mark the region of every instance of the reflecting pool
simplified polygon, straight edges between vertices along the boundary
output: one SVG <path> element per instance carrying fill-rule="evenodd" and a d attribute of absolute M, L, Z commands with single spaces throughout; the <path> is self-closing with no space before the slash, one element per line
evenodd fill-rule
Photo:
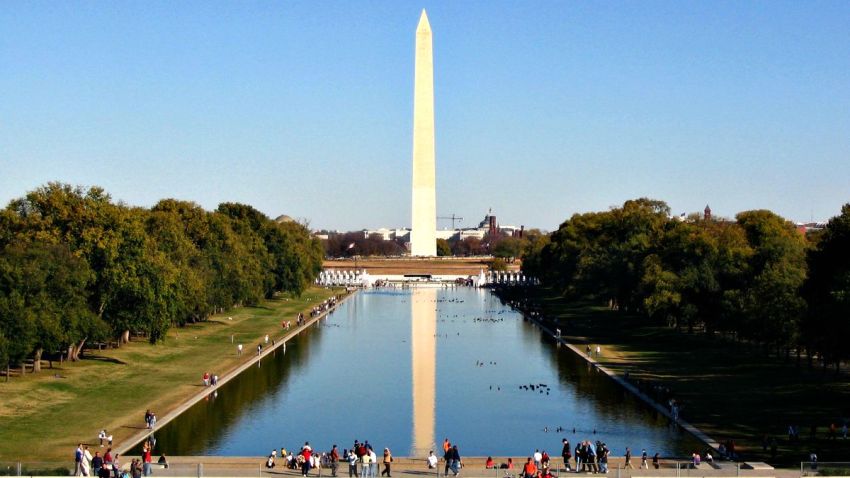
<path fill-rule="evenodd" d="M 622 455 L 628 445 L 637 456 L 642 449 L 665 456 L 687 456 L 702 446 L 691 436 L 673 425 L 567 349 L 559 346 L 486 289 L 417 287 L 412 289 L 361 291 L 341 305 L 338 310 L 291 341 L 286 346 L 242 374 L 156 432 L 156 451 L 172 455 L 260 456 L 275 448 L 295 448 L 307 441 L 320 450 L 329 450 L 333 443 L 345 449 L 356 439 L 367 440 L 378 448 L 390 447 L 396 455 L 423 456 L 449 438 L 465 456 L 527 455 L 537 447 L 558 457 L 564 436 L 572 443 L 584 439 L 605 441 L 614 455 Z"/>

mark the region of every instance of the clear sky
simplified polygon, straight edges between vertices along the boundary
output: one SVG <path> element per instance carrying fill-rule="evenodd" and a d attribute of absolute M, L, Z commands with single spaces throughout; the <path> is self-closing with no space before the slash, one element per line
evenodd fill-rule
<path fill-rule="evenodd" d="M 464 226 L 478 222 L 491 206 L 501 223 L 552 229 L 573 213 L 603 209 L 643 195 L 667 201 L 675 213 L 701 211 L 707 203 L 720 216 L 765 207 L 794 220 L 827 219 L 850 199 L 850 1 L 671 1 L 574 2 L 410 1 L 141 2 L 5 1 L 0 8 L 0 200 L 3 204 L 51 180 L 104 187 L 118 200 L 146 207 L 165 197 L 193 200 L 210 210 L 223 201 L 247 202 L 273 217 L 283 213 L 310 220 L 313 228 L 346 229 L 409 226 L 414 34 L 421 8 L 426 7 L 434 33 L 438 214 L 464 216 Z"/>

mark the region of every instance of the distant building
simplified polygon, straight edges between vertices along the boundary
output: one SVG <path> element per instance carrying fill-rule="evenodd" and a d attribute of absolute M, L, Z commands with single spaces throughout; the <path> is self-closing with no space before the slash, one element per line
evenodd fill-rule
<path fill-rule="evenodd" d="M 436 238 L 439 239 L 450 240 L 459 235 L 458 230 L 446 229 L 441 230 L 436 230 Z"/>
<path fill-rule="evenodd" d="M 382 239 L 386 241 L 392 240 L 396 239 L 395 230 L 390 229 L 386 228 L 381 228 L 374 230 L 368 230 L 366 229 L 362 230 L 365 239 L 371 237 L 369 236 L 377 235 L 381 236 Z"/>
<path fill-rule="evenodd" d="M 797 223 L 795 224 L 798 231 L 804 234 L 813 231 L 817 231 L 822 230 L 826 227 L 827 223 L 825 222 L 809 222 L 807 223 Z"/>
<path fill-rule="evenodd" d="M 475 227 L 469 228 L 439 229 L 435 231 L 436 238 L 448 240 L 463 240 L 469 238 L 475 238 L 481 240 L 488 235 L 492 237 L 522 237 L 524 232 L 524 226 L 519 227 L 508 225 L 503 226 L 498 224 L 496 216 L 492 215 L 492 211 L 488 211 L 483 220 Z M 411 228 L 379 228 L 377 229 L 364 229 L 360 231 L 365 239 L 376 234 L 386 241 L 395 241 L 409 242 Z M 318 231 L 314 234 L 321 239 L 326 239 L 332 235 L 341 233 L 338 231 Z"/>

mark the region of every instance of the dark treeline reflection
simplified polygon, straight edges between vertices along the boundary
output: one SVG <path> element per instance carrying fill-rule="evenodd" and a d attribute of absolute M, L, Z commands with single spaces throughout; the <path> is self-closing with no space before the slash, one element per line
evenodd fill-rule
<path fill-rule="evenodd" d="M 542 332 L 528 320 L 529 327 L 524 329 L 535 334 L 543 345 L 557 351 L 545 356 L 550 366 L 557 371 L 559 382 L 565 387 L 572 387 L 579 398 L 593 408 L 598 415 L 611 417 L 613 421 L 604 422 L 588 430 L 576 428 L 576 434 L 579 439 L 586 438 L 584 434 L 596 432 L 604 441 L 607 433 L 615 432 L 614 427 L 620 428 L 649 426 L 656 427 L 666 427 L 671 436 L 676 436 L 676 452 L 686 455 L 691 451 L 700 450 L 702 446 L 698 440 L 683 429 L 671 423 L 669 419 L 644 403 L 616 382 L 567 347 L 558 345 L 554 338 Z M 568 427 L 568 439 L 573 427 Z"/>
<path fill-rule="evenodd" d="M 255 365 L 247 369 L 232 380 L 218 388 L 216 393 L 210 393 L 206 399 L 191 407 L 178 417 L 153 433 L 155 441 L 155 452 L 170 455 L 194 455 L 203 454 L 204 450 L 217 447 L 220 441 L 225 438 L 222 432 L 232 426 L 245 414 L 255 410 L 263 401 L 274 402 L 278 394 L 285 393 L 292 370 L 305 365 L 309 352 L 310 344 L 318 340 L 321 335 L 321 328 L 314 327 L 287 342 L 285 353 L 282 346 L 275 351 L 274 355 L 263 359 L 259 366 Z M 141 454 L 141 443 L 131 450 L 131 454 Z"/>

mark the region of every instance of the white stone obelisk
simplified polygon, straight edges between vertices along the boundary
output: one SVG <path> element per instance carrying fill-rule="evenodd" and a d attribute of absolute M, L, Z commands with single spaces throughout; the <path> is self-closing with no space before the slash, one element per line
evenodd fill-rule
<path fill-rule="evenodd" d="M 434 105 L 433 74 L 432 34 L 427 15 L 423 9 L 416 32 L 414 103 L 412 189 L 412 228 L 410 236 L 411 248 L 411 256 L 436 256 L 436 215 Z"/>

